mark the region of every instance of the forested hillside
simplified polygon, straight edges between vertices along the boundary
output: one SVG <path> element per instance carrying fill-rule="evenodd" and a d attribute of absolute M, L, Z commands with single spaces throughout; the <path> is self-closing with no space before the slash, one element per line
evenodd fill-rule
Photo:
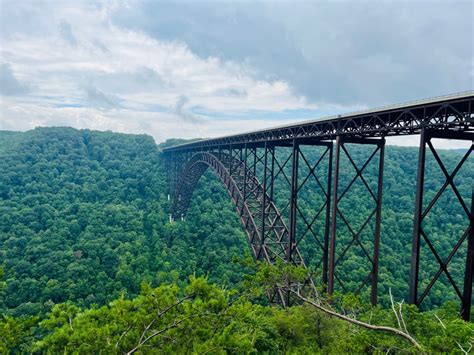
<path fill-rule="evenodd" d="M 235 255 L 243 256 L 246 251 L 245 239 L 229 201 L 218 184 L 213 184 L 196 198 L 197 203 L 190 213 L 189 223 L 169 225 L 168 220 L 166 182 L 157 147 L 151 137 L 82 131 L 66 128 L 44 128 L 23 133 L 1 132 L 0 139 L 0 199 L 0 263 L 3 267 L 6 286 L 0 299 L 2 310 L 15 315 L 41 313 L 53 304 L 70 300 L 81 306 L 104 303 L 119 296 L 122 291 L 135 296 L 139 291 L 141 282 L 146 281 L 156 285 L 164 281 L 185 280 L 193 273 L 204 274 L 210 272 L 213 280 L 225 284 L 239 278 L 239 267 L 230 262 Z"/>
<path fill-rule="evenodd" d="M 24 133 L 0 131 L 0 307 L 3 317 L 0 327 L 0 343 L 17 350 L 64 351 L 83 343 L 82 351 L 95 352 L 104 347 L 109 352 L 131 350 L 143 339 L 139 324 L 153 321 L 146 316 L 172 305 L 177 298 L 194 295 L 177 307 L 170 319 L 162 320 L 164 329 L 173 329 L 174 344 L 169 339 L 153 340 L 155 348 L 162 351 L 258 351 L 377 351 L 369 346 L 368 333 L 353 333 L 352 328 L 322 316 L 317 311 L 297 307 L 286 311 L 260 305 L 246 291 L 242 282 L 253 269 L 244 262 L 250 255 L 245 236 L 231 202 L 215 176 L 209 172 L 200 180 L 186 221 L 169 223 L 166 175 L 158 147 L 151 137 L 65 128 L 40 128 Z M 387 304 L 389 287 L 398 301 L 407 295 L 417 150 L 412 148 L 388 147 L 386 155 L 380 278 L 380 292 L 383 303 Z M 447 256 L 466 222 L 451 190 L 434 206 L 435 216 L 426 224 L 441 255 Z M 368 210 L 366 199 L 356 197 L 364 187 L 357 185 L 352 196 L 341 203 L 341 209 L 352 212 L 357 225 Z M 469 206 L 474 162 L 470 159 L 455 179 Z M 357 252 L 350 254 L 338 273 L 357 280 L 366 271 L 359 261 Z M 434 195 L 442 183 L 442 173 L 432 160 L 427 165 L 427 198 Z M 427 306 L 437 306 L 456 297 L 451 288 L 440 283 L 427 300 Z M 465 249 L 461 250 L 450 268 L 456 279 L 462 278 Z M 315 191 L 307 191 L 300 204 L 309 212 L 321 198 Z M 427 266 L 420 275 L 425 280 L 437 270 L 431 256 L 422 254 L 422 260 Z M 461 151 L 443 151 L 449 171 L 462 156 Z M 211 316 L 196 323 L 183 319 L 183 329 L 174 323 L 180 317 L 195 317 L 203 312 Z M 420 319 L 412 309 L 413 333 L 424 337 Z M 355 159 L 361 159 L 368 154 L 367 148 L 353 147 Z M 396 340 L 386 335 L 379 341 L 387 343 L 379 349 L 395 346 Z M 395 321 L 389 312 L 380 313 L 378 319 L 389 323 Z M 450 315 L 456 306 L 448 304 L 445 319 L 456 322 Z M 374 169 L 367 171 L 369 184 L 373 184 Z M 437 323 L 432 330 L 433 334 L 439 331 L 446 336 Z M 329 345 L 337 335 L 343 343 Z M 277 203 L 285 199 L 282 186 Z M 360 312 L 367 309 L 362 297 Z M 426 315 L 423 324 L 436 318 Z M 460 342 L 471 334 L 466 330 Z M 346 163 L 343 173 L 351 169 Z M 190 274 L 198 277 L 189 281 Z"/>

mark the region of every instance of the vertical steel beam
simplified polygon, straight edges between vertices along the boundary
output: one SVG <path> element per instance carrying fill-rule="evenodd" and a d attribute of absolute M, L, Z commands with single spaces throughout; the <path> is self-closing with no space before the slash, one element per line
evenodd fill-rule
<path fill-rule="evenodd" d="M 266 208 L 266 201 L 267 179 L 267 143 L 265 140 L 264 149 L 264 158 L 263 185 L 262 203 L 261 218 L 261 238 L 262 244 L 265 244 L 265 230 Z"/>
<path fill-rule="evenodd" d="M 467 250 L 466 262 L 464 282 L 463 299 L 462 301 L 461 316 L 464 320 L 469 321 L 470 317 L 471 309 L 472 294 L 472 290 L 474 271 L 474 186 L 472 190 L 471 207 L 470 230 L 469 230 Z"/>
<path fill-rule="evenodd" d="M 425 167 L 426 149 L 427 133 L 425 128 L 421 129 L 418 165 L 415 206 L 414 217 L 414 227 L 412 241 L 412 251 L 411 262 L 410 277 L 409 304 L 417 304 L 418 296 L 419 263 L 420 244 L 422 224 L 423 200 L 424 179 Z"/>
<path fill-rule="evenodd" d="M 179 177 L 179 153 L 175 153 L 173 158 L 174 164 L 174 179 L 173 183 L 174 187 L 174 192 L 177 197 L 178 193 L 177 188 L 177 184 Z"/>
<path fill-rule="evenodd" d="M 167 174 L 166 175 L 168 182 L 168 195 L 171 196 L 172 196 L 173 192 L 173 187 L 172 183 L 173 179 L 173 167 L 171 157 L 172 154 L 170 153 L 164 155 L 166 163 L 166 170 Z"/>
<path fill-rule="evenodd" d="M 324 239 L 323 262 L 323 274 L 322 276 L 323 286 L 327 291 L 328 277 L 328 267 L 329 247 L 329 243 L 331 227 L 331 194 L 332 172 L 333 146 L 332 142 L 330 142 L 329 149 L 327 180 L 326 210 L 325 227 Z"/>
<path fill-rule="evenodd" d="M 270 184 L 271 182 L 270 189 L 270 200 L 274 202 L 273 200 L 274 194 L 274 176 L 275 158 L 275 146 L 272 146 L 271 149 L 272 161 L 271 159 Z"/>
<path fill-rule="evenodd" d="M 171 223 L 172 218 L 173 200 L 172 200 L 174 196 L 173 192 L 173 187 L 172 183 L 173 179 L 172 161 L 171 156 L 173 154 L 167 153 L 169 154 L 164 154 L 166 165 L 166 169 L 167 175 L 168 191 L 167 195 L 168 207 L 169 219 Z"/>
<path fill-rule="evenodd" d="M 371 302 L 374 307 L 377 303 L 378 281 L 378 274 L 379 254 L 380 244 L 381 224 L 382 202 L 383 184 L 384 162 L 385 138 L 382 138 L 379 144 L 379 169 L 378 174 L 377 197 L 376 215 L 375 228 L 374 241 L 373 260 L 371 276 Z"/>
<path fill-rule="evenodd" d="M 340 160 L 341 138 L 340 136 L 336 136 L 335 164 L 333 168 L 334 170 L 332 192 L 332 202 L 331 225 L 331 236 L 329 250 L 328 280 L 327 291 L 329 295 L 332 295 L 334 291 L 334 282 L 335 260 L 336 233 L 337 225 L 338 196 L 338 184 L 339 178 Z"/>
<path fill-rule="evenodd" d="M 230 143 L 229 148 L 229 175 L 232 176 L 232 167 L 233 153 L 232 146 Z"/>
<path fill-rule="evenodd" d="M 259 148 L 255 147 L 253 149 L 253 176 L 257 177 L 256 173 L 257 159 L 257 149 Z"/>
<path fill-rule="evenodd" d="M 248 152 L 247 143 L 245 143 L 244 148 L 245 153 L 244 154 L 245 158 L 244 159 L 244 174 L 243 193 L 243 201 L 244 203 L 246 202 L 247 194 L 247 190 L 246 192 L 247 186 L 247 172 L 248 156 Z"/>
<path fill-rule="evenodd" d="M 287 254 L 287 261 L 292 263 L 293 259 L 292 258 L 293 250 L 296 244 L 296 223 L 297 201 L 298 179 L 299 148 L 299 145 L 295 139 L 293 139 L 292 150 L 292 167 L 291 190 L 290 202 L 289 237 L 289 242 Z"/>

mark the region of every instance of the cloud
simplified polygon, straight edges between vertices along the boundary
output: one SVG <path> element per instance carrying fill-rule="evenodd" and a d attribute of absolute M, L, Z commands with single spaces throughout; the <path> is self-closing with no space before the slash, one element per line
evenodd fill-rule
<path fill-rule="evenodd" d="M 36 95 L 23 102 L 25 107 L 31 108 L 25 103 L 58 108 L 78 109 L 83 114 L 83 107 L 99 109 L 108 115 L 107 110 L 127 110 L 131 122 L 139 112 L 166 112 L 178 122 L 191 125 L 195 133 L 197 124 L 205 124 L 211 118 L 215 121 L 224 116 L 244 117 L 249 112 L 266 111 L 270 113 L 290 109 L 302 109 L 315 110 L 317 106 L 308 102 L 304 96 L 296 95 L 287 83 L 277 78 L 270 80 L 256 79 L 245 63 L 224 60 L 214 57 L 200 58 L 184 42 L 155 39 L 140 31 L 132 31 L 113 24 L 110 17 L 115 7 L 108 8 L 109 2 L 90 7 L 90 3 L 79 3 L 75 6 L 54 2 L 46 2 L 44 13 L 28 11 L 24 4 L 22 13 L 32 17 L 23 20 L 41 23 L 36 17 L 47 16 L 49 21 L 30 33 L 11 27 L 6 31 L 4 45 L 0 50 L 1 56 L 15 64 L 15 69 L 36 88 Z M 62 36 L 58 42 L 58 28 L 52 29 L 49 23 L 59 23 Z M 142 116 L 159 120 L 162 116 Z M 203 115 L 195 111 L 197 107 L 202 108 Z M 181 132 L 181 127 L 176 127 L 176 133 Z M 119 6 L 122 12 L 127 9 Z M 142 122 L 143 127 L 149 123 Z"/>
<path fill-rule="evenodd" d="M 469 74 L 473 68 L 474 25 L 472 19 L 474 3 L 469 1 L 438 2 L 418 0 L 412 1 L 302 2 L 230 2 L 222 3 L 198 2 L 188 3 L 161 1 L 144 1 L 126 11 L 116 11 L 111 18 L 115 23 L 139 31 L 143 31 L 156 39 L 179 40 L 187 44 L 192 51 L 203 58 L 212 57 L 244 63 L 251 69 L 256 78 L 267 80 L 274 78 L 287 82 L 299 94 L 318 104 L 327 103 L 375 106 L 473 89 L 473 81 Z"/>
<path fill-rule="evenodd" d="M 90 80 L 95 82 L 99 86 L 105 90 L 116 93 L 127 94 L 132 94 L 155 91 L 163 88 L 165 84 L 163 78 L 158 72 L 149 67 L 144 66 L 122 71 L 119 69 L 113 72 L 107 71 L 90 73 Z"/>
<path fill-rule="evenodd" d="M 26 93 L 30 90 L 27 86 L 19 82 L 15 76 L 9 63 L 0 64 L 0 95 L 21 95 Z"/>
<path fill-rule="evenodd" d="M 248 2 L 216 3 L 104 0 L 71 3 L 45 0 L 40 7 L 30 2 L 2 2 L 0 62 L 12 64 L 0 68 L 2 91 L 0 102 L 0 129 L 28 129 L 40 125 L 68 125 L 79 128 L 108 129 L 124 132 L 152 134 L 158 142 L 170 137 L 208 137 L 246 131 L 391 103 L 465 89 L 472 84 L 472 24 L 469 17 L 471 5 L 463 3 L 445 4 L 373 2 L 300 2 L 292 3 Z"/>
<path fill-rule="evenodd" d="M 226 96 L 242 98 L 246 97 L 248 94 L 246 90 L 241 88 L 229 87 L 231 88 L 227 88 L 216 90 L 215 95 L 220 96 Z"/>
<path fill-rule="evenodd" d="M 85 101 L 89 106 L 101 109 L 109 109 L 118 108 L 120 105 L 120 101 L 121 101 L 119 97 L 112 94 L 107 94 L 101 90 L 93 86 L 88 86 L 84 88 L 85 94 Z"/>
<path fill-rule="evenodd" d="M 189 102 L 189 98 L 184 95 L 181 95 L 178 99 L 174 107 L 173 112 L 179 117 L 183 120 L 191 123 L 195 123 L 202 122 L 203 120 L 189 112 L 185 107 L 185 105 Z"/>
<path fill-rule="evenodd" d="M 64 20 L 60 22 L 59 27 L 59 32 L 63 40 L 64 40 L 69 44 L 72 46 L 76 46 L 77 44 L 77 40 L 73 33 L 71 26 L 69 23 Z"/>
<path fill-rule="evenodd" d="M 105 53 L 109 52 L 109 50 L 99 39 L 95 38 L 92 41 L 92 43 L 95 47 L 99 49 L 103 52 Z"/>

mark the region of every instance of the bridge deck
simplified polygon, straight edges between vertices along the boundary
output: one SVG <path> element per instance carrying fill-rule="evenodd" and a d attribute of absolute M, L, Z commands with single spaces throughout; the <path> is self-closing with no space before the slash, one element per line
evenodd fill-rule
<path fill-rule="evenodd" d="M 462 93 L 415 101 L 373 109 L 328 117 L 268 129 L 197 141 L 166 148 L 164 152 L 184 150 L 192 150 L 216 147 L 220 145 L 231 145 L 236 146 L 250 143 L 254 143 L 308 138 L 320 140 L 334 138 L 339 135 L 350 136 L 373 137 L 418 134 L 423 127 L 436 128 L 444 131 L 463 132 L 474 130 L 474 91 L 468 91 Z M 450 138 L 456 138 L 453 134 Z"/>

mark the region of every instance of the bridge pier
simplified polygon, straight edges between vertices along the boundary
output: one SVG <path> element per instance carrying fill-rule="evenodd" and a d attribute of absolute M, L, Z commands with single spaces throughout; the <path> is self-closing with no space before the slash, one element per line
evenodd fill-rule
<path fill-rule="evenodd" d="M 290 206 L 290 215 L 289 222 L 290 220 L 289 235 L 290 239 L 288 249 L 287 261 L 291 263 L 293 260 L 293 251 L 296 246 L 296 220 L 298 189 L 298 176 L 299 148 L 299 143 L 293 138 L 292 145 L 292 164 L 291 183 Z"/>
<path fill-rule="evenodd" d="M 416 193 L 412 248 L 409 303 L 419 306 L 421 305 L 440 276 L 444 273 L 461 302 L 461 317 L 469 321 L 470 315 L 474 265 L 474 230 L 473 226 L 474 210 L 472 206 L 469 208 L 454 183 L 454 178 L 474 149 L 474 134 L 460 131 L 443 131 L 424 128 L 421 130 L 420 141 Z M 427 232 L 423 227 L 423 222 L 448 186 L 451 187 L 463 209 L 468 221 L 468 225 L 459 238 L 447 257 L 443 260 L 440 256 Z M 450 174 L 432 143 L 432 138 L 445 139 L 468 140 L 473 142 L 468 150 Z M 443 173 L 445 180 L 442 187 L 424 208 L 424 187 L 426 160 L 426 150 L 427 146 Z M 438 270 L 419 296 L 419 271 L 420 267 L 419 263 L 421 243 L 422 239 L 424 241 L 439 265 Z M 463 293 L 449 271 L 448 266 L 466 239 L 468 239 Z"/>
<path fill-rule="evenodd" d="M 461 316 L 464 320 L 469 321 L 470 319 L 471 308 L 472 298 L 472 291 L 474 272 L 474 185 L 472 190 L 471 205 L 471 211 L 470 228 L 468 240 L 465 271 L 464 280 L 463 298 L 461 308 Z"/>
<path fill-rule="evenodd" d="M 382 204 L 383 178 L 385 138 L 377 139 L 336 136 L 336 146 L 333 182 L 331 224 L 331 236 L 329 252 L 328 283 L 328 294 L 333 295 L 336 280 L 343 290 L 347 291 L 343 280 L 338 277 L 336 271 L 337 265 L 342 262 L 347 251 L 355 244 L 361 248 L 365 257 L 370 262 L 371 270 L 365 281 L 364 279 L 356 292 L 359 293 L 366 285 L 370 280 L 371 288 L 370 298 L 373 305 L 377 304 L 378 271 Z M 361 179 L 367 191 L 374 201 L 375 206 L 360 228 L 356 232 L 353 228 L 349 220 L 338 207 L 339 203 L 351 188 L 357 179 Z M 345 144 L 356 144 L 373 145 L 376 147 L 370 156 L 366 159 L 361 168 L 357 166 Z M 345 154 L 356 173 L 341 194 L 339 194 L 340 171 L 341 159 L 341 151 Z M 364 170 L 378 153 L 379 157 L 377 188 L 377 193 L 373 192 L 363 175 Z M 350 232 L 352 239 L 337 256 L 337 224 L 338 219 L 342 220 Z M 375 215 L 373 243 L 373 252 L 371 257 L 361 242 L 359 238 Z"/>

